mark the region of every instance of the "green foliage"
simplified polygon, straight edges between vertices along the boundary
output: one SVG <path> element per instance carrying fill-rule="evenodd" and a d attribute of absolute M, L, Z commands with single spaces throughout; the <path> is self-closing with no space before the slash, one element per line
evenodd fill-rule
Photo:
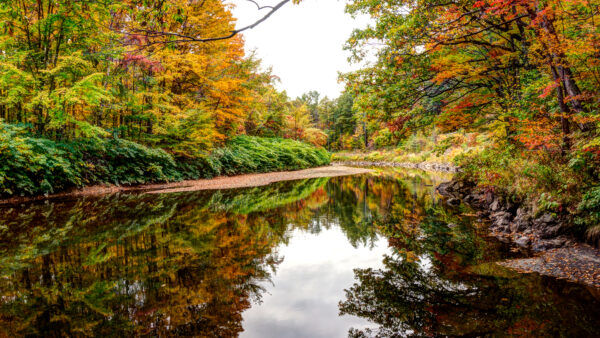
<path fill-rule="evenodd" d="M 217 150 L 212 154 L 211 159 L 214 163 L 218 163 L 219 174 L 230 175 L 254 172 L 264 172 L 282 170 L 302 169 L 314 166 L 319 166 L 328 164 L 330 160 L 330 155 L 325 149 L 317 148 L 301 142 L 289 139 L 275 138 L 262 138 L 246 136 L 237 136 L 229 142 L 227 146 Z"/>
<path fill-rule="evenodd" d="M 28 135 L 23 128 L 0 123 L 0 196 L 48 194 L 70 188 L 103 183 L 122 185 L 175 181 L 190 179 L 208 178 L 220 175 L 232 175 L 245 173 L 300 169 L 328 164 L 331 159 L 327 151 L 297 141 L 273 138 L 273 139 L 244 136 L 235 137 L 226 147 L 215 150 L 212 155 L 191 159 L 178 159 L 161 149 L 147 147 L 131 141 L 120 139 L 101 139 L 97 138 L 66 142 L 57 142 Z"/>
<path fill-rule="evenodd" d="M 503 147 L 489 148 L 473 156 L 463 156 L 457 160 L 462 166 L 463 171 L 460 175 L 465 179 L 472 181 L 484 189 L 493 189 L 525 202 L 538 212 L 547 211 L 561 213 L 569 212 L 578 204 L 586 187 L 593 183 L 593 178 L 586 175 L 584 171 L 579 170 L 577 164 L 580 160 L 572 160 L 567 163 L 560 161 L 560 155 L 551 156 L 547 153 L 519 151 L 512 145 L 507 145 Z"/>
<path fill-rule="evenodd" d="M 579 214 L 575 220 L 575 224 L 585 231 L 588 239 L 597 243 L 600 244 L 600 186 L 596 186 L 588 190 L 584 195 L 578 207 Z"/>
<path fill-rule="evenodd" d="M 435 145 L 434 150 L 435 154 L 439 156 L 443 154 L 449 149 L 453 146 L 454 146 L 456 141 L 456 137 L 455 136 L 451 136 L 446 138 L 437 144 Z"/>
<path fill-rule="evenodd" d="M 32 138 L 25 135 L 22 128 L 0 124 L 0 195 L 52 193 L 55 188 L 63 188 L 69 185 L 80 185 L 81 181 L 70 162 L 66 159 L 67 153 L 52 141 Z"/>

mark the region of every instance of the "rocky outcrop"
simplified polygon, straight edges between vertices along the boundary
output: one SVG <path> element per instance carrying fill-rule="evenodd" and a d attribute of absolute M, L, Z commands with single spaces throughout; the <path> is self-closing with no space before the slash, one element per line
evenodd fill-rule
<path fill-rule="evenodd" d="M 510 240 L 518 247 L 535 251 L 543 251 L 572 244 L 575 242 L 569 234 L 567 225 L 570 221 L 565 217 L 557 217 L 550 213 L 544 213 L 540 215 L 536 215 L 525 206 L 520 203 L 511 201 L 490 191 L 485 191 L 478 188 L 472 183 L 458 180 L 442 183 L 436 190 L 446 198 L 446 203 L 450 205 L 456 205 L 462 201 L 476 210 L 481 218 L 488 218 L 491 222 L 489 229 L 493 235 L 504 241 Z"/>
<path fill-rule="evenodd" d="M 401 162 L 372 161 L 337 161 L 332 163 L 334 165 L 339 165 L 369 167 L 399 167 L 406 168 L 419 169 L 431 171 L 444 172 L 458 172 L 459 168 L 450 164 L 433 162 L 423 162 L 419 163 Z"/>

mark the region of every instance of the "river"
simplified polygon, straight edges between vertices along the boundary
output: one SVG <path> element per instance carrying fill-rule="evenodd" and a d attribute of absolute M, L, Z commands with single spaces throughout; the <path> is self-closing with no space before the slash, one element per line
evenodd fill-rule
<path fill-rule="evenodd" d="M 410 169 L 378 169 L 371 173 L 352 176 L 281 182 L 257 188 L 153 194 L 129 193 L 48 200 L 0 207 L 0 336 L 188 336 L 217 337 L 325 337 L 487 335 L 517 335 L 585 337 L 600 336 L 600 290 L 532 273 L 522 275 L 494 262 L 528 255 L 487 236 L 486 225 L 479 222 L 466 206 L 450 207 L 442 204 L 434 187 L 451 176 Z"/>

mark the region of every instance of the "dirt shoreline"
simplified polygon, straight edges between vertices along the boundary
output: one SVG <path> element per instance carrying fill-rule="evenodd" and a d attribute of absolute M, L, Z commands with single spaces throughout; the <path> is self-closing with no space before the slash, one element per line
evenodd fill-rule
<path fill-rule="evenodd" d="M 575 244 L 565 247 L 548 250 L 532 257 L 519 259 L 506 260 L 498 263 L 503 266 L 510 268 L 522 273 L 531 273 L 533 272 L 590 286 L 600 289 L 600 251 L 586 244 L 576 243 Z"/>
<path fill-rule="evenodd" d="M 99 185 L 86 187 L 79 189 L 74 189 L 56 194 L 26 197 L 14 197 L 6 199 L 0 199 L 0 205 L 12 204 L 66 197 L 92 196 L 96 195 L 111 194 L 119 192 L 169 193 L 188 191 L 228 189 L 262 186 L 277 182 L 314 178 L 346 176 L 367 173 L 373 171 L 366 168 L 359 168 L 336 165 L 320 167 L 294 171 L 274 172 L 267 173 L 249 174 L 225 177 L 218 177 L 210 179 L 190 180 L 170 183 L 150 184 L 131 186 Z"/>

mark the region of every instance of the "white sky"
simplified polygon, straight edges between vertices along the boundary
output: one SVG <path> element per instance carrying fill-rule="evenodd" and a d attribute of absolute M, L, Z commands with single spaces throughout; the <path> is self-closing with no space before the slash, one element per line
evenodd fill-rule
<path fill-rule="evenodd" d="M 291 99 L 311 90 L 315 90 L 331 98 L 337 97 L 343 89 L 343 84 L 338 83 L 338 71 L 346 72 L 359 66 L 347 63 L 348 53 L 341 48 L 354 28 L 365 27 L 369 18 L 362 17 L 355 20 L 344 12 L 345 0 L 304 0 L 298 5 L 287 4 L 268 19 L 255 28 L 244 32 L 247 52 L 256 49 L 258 55 L 263 61 L 263 67 L 273 66 L 273 74 L 280 77 L 279 89 L 286 90 Z M 267 8 L 259 12 L 253 3 L 243 0 L 229 0 L 237 6 L 232 13 L 238 18 L 238 28 L 252 23 L 267 13 Z M 257 0 L 262 6 L 276 4 L 279 0 Z"/>

